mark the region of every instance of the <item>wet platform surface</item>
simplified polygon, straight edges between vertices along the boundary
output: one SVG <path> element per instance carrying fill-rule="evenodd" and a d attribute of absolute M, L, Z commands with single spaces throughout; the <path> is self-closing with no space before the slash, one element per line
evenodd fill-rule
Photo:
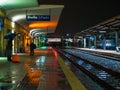
<path fill-rule="evenodd" d="M 40 50 L 35 50 L 35 55 L 33 56 L 29 56 L 29 53 L 19 54 L 20 58 L 20 62 L 17 63 L 9 62 L 3 59 L 4 60 L 0 60 L 0 90 L 72 90 L 71 87 L 68 82 L 58 62 L 58 60 L 55 56 L 56 52 L 55 54 L 51 49 L 46 50 L 42 50 L 38 49 Z"/>

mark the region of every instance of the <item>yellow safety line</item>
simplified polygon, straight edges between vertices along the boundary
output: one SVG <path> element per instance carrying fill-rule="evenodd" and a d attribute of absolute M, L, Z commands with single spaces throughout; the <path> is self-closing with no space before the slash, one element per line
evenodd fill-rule
<path fill-rule="evenodd" d="M 73 90 L 87 90 L 77 77 L 76 78 L 75 74 L 71 71 L 70 70 L 65 64 L 61 57 L 58 55 L 58 61 L 67 79 L 72 89 Z"/>

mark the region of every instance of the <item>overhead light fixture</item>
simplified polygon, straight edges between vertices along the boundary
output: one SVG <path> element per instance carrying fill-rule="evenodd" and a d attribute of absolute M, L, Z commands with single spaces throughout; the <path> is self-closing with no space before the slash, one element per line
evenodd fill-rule
<path fill-rule="evenodd" d="M 43 34 L 42 33 L 42 32 L 38 32 L 33 35 L 36 36 Z"/>
<path fill-rule="evenodd" d="M 92 35 L 90 34 L 86 34 L 87 37 L 90 37 Z"/>
<path fill-rule="evenodd" d="M 101 30 L 101 31 L 98 32 L 100 33 L 106 33 L 106 31 L 105 30 Z"/>
<path fill-rule="evenodd" d="M 36 23 L 31 23 L 29 26 L 29 28 L 44 28 L 53 27 L 57 25 L 57 22 L 34 22 Z"/>
<path fill-rule="evenodd" d="M 0 6 L 4 6 L 6 3 L 7 2 L 9 1 L 7 0 L 0 0 Z"/>
<path fill-rule="evenodd" d="M 17 15 L 12 17 L 12 21 L 15 22 L 19 20 L 27 18 L 26 17 L 26 15 L 22 14 L 21 15 Z"/>
<path fill-rule="evenodd" d="M 0 7 L 4 8 L 5 9 L 10 9 L 17 8 L 15 9 L 20 8 L 25 8 L 38 6 L 38 1 L 36 0 L 0 0 Z"/>
<path fill-rule="evenodd" d="M 42 35 L 43 31 L 40 29 L 33 29 L 31 30 L 30 31 L 30 35 L 34 35 L 36 33 L 41 33 Z"/>
<path fill-rule="evenodd" d="M 31 29 L 30 32 L 30 34 L 35 31 L 40 30 L 42 29 Z"/>

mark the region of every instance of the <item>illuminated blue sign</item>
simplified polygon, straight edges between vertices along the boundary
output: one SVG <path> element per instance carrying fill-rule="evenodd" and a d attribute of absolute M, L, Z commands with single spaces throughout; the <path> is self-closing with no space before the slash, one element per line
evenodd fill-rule
<path fill-rule="evenodd" d="M 50 15 L 27 15 L 26 18 L 27 21 L 50 21 Z"/>

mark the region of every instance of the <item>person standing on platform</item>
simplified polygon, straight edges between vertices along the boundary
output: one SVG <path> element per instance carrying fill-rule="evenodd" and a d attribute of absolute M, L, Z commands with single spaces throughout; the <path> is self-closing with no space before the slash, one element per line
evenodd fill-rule
<path fill-rule="evenodd" d="M 14 38 L 15 38 L 17 34 L 15 33 L 11 33 L 11 31 L 9 29 L 8 32 L 4 37 L 4 39 L 7 39 L 7 42 L 5 54 L 7 56 L 7 60 L 10 61 L 12 61 L 12 58 L 11 60 L 12 56 L 12 42 Z"/>
<path fill-rule="evenodd" d="M 6 46 L 6 54 L 8 62 L 9 61 L 13 61 L 11 60 L 12 54 L 12 39 L 13 41 L 12 37 L 10 40 L 9 38 Z"/>
<path fill-rule="evenodd" d="M 34 54 L 34 49 L 36 49 L 36 45 L 32 42 L 31 44 L 30 42 L 30 55 L 33 56 Z"/>

